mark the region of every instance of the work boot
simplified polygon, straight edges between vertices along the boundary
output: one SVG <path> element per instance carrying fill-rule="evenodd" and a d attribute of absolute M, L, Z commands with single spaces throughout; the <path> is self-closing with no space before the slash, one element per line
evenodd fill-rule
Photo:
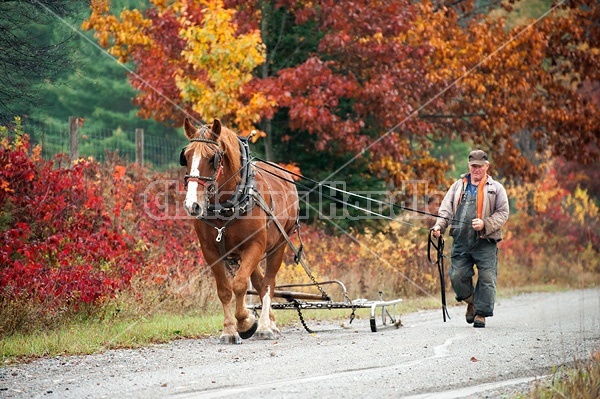
<path fill-rule="evenodd" d="M 474 319 L 474 327 L 477 328 L 485 328 L 485 317 L 478 315 L 476 315 Z"/>
<path fill-rule="evenodd" d="M 470 324 L 474 323 L 475 317 L 475 309 L 473 304 L 472 303 L 468 303 L 466 312 L 465 316 L 466 320 L 466 322 Z"/>
<path fill-rule="evenodd" d="M 475 309 L 473 303 L 473 295 L 472 295 L 467 298 L 463 300 L 467 303 L 467 308 L 465 316 L 466 320 L 467 323 L 471 324 L 474 322 L 475 316 Z"/>

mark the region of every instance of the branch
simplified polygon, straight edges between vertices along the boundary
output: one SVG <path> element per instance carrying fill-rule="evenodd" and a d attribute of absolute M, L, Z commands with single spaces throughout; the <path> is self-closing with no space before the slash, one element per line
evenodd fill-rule
<path fill-rule="evenodd" d="M 475 114 L 465 114 L 461 115 L 449 114 L 419 114 L 418 116 L 423 119 L 445 118 L 452 119 L 465 119 L 473 117 L 479 117 L 486 118 L 488 114 L 482 113 L 477 113 Z"/>

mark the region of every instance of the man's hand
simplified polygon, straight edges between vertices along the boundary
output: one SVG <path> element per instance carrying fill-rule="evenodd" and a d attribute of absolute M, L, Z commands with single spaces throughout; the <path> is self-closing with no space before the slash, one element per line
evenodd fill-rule
<path fill-rule="evenodd" d="M 435 238 L 439 238 L 441 234 L 440 231 L 440 226 L 435 225 L 432 229 L 431 228 L 432 233 Z"/>
<path fill-rule="evenodd" d="M 481 231 L 484 229 L 485 225 L 483 220 L 478 218 L 472 220 L 472 225 L 473 229 L 477 231 Z"/>

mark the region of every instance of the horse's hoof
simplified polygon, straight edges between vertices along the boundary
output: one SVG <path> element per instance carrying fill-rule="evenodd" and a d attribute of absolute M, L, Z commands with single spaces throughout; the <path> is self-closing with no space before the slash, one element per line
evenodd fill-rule
<path fill-rule="evenodd" d="M 262 330 L 256 332 L 256 339 L 263 340 L 273 340 L 275 339 L 275 335 L 272 331 L 268 330 Z"/>
<path fill-rule="evenodd" d="M 240 336 L 236 334 L 234 335 L 221 335 L 220 339 L 220 343 L 223 344 L 241 344 L 242 340 Z"/>
<path fill-rule="evenodd" d="M 270 329 L 272 330 L 274 334 L 279 335 L 281 335 L 281 331 L 280 330 L 275 324 L 276 323 L 271 323 Z"/>
<path fill-rule="evenodd" d="M 247 339 L 253 336 L 256 331 L 258 327 L 258 321 L 255 320 L 253 324 L 248 331 L 239 331 L 239 334 L 242 339 Z"/>

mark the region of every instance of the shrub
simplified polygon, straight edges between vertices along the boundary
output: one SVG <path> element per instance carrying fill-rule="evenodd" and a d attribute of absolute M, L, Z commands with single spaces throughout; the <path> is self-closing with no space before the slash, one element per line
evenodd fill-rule
<path fill-rule="evenodd" d="M 505 267 L 500 269 L 501 279 L 511 285 L 559 283 L 563 285 L 579 287 L 597 284 L 600 271 L 600 220 L 598 207 L 585 190 L 576 186 L 573 193 L 563 186 L 562 181 L 565 177 L 559 175 L 551 162 L 543 166 L 546 171 L 540 182 L 515 185 L 508 188 L 508 196 L 514 201 L 516 210 L 510 218 L 506 228 L 506 238 L 501 244 L 501 259 Z"/>
<path fill-rule="evenodd" d="M 91 161 L 79 161 L 71 167 L 63 156 L 58 156 L 52 162 L 41 159 L 39 146 L 30 151 L 29 140 L 17 123 L 10 137 L 7 127 L 2 129 L 0 141 L 0 207 L 3 216 L 0 222 L 0 299 L 3 309 L 20 308 L 22 303 L 28 303 L 42 312 L 41 316 L 49 320 L 72 309 L 76 311 L 87 305 L 97 305 L 128 285 L 132 277 L 142 265 L 142 260 L 131 235 L 117 228 L 112 222 L 101 193 L 100 182 L 93 178 L 99 174 L 99 165 Z"/>

